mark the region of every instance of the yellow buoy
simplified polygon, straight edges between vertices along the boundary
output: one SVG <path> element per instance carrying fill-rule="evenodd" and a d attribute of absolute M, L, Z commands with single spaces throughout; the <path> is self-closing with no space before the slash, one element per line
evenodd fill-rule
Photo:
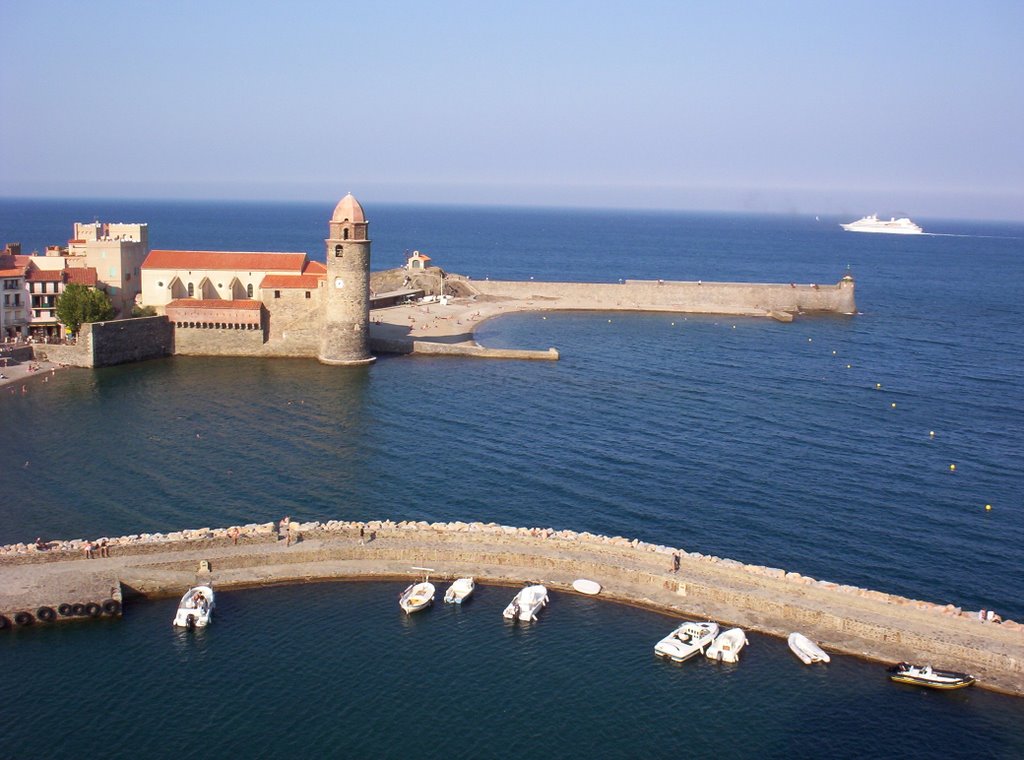
<path fill-rule="evenodd" d="M 986 504 L 985 506 L 985 510 L 987 511 L 991 511 L 992 509 L 992 508 L 991 504 Z"/>
<path fill-rule="evenodd" d="M 930 437 L 933 438 L 935 437 L 935 431 L 930 431 L 929 434 Z"/>
<path fill-rule="evenodd" d="M 891 403 L 891 408 L 896 408 L 896 403 L 894 402 Z"/>
<path fill-rule="evenodd" d="M 956 469 L 956 465 L 954 464 L 950 464 L 949 467 L 950 471 L 955 471 Z"/>
<path fill-rule="evenodd" d="M 881 383 L 876 383 L 876 389 L 881 389 L 882 386 Z"/>

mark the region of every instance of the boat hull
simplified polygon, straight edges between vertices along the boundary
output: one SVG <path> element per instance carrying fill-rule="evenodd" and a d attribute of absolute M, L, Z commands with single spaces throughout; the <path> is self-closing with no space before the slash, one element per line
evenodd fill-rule
<path fill-rule="evenodd" d="M 520 590 L 509 605 L 503 610 L 503 618 L 510 620 L 518 620 L 524 622 L 529 622 L 537 620 L 537 614 L 548 602 L 547 588 L 541 585 L 534 585 Z"/>
<path fill-rule="evenodd" d="M 739 662 L 739 655 L 743 648 L 748 643 L 744 631 L 738 628 L 734 628 L 720 634 L 706 650 L 705 655 L 710 659 L 721 662 L 734 663 Z"/>
<path fill-rule="evenodd" d="M 183 596 L 176 611 L 172 626 L 189 629 L 206 627 L 212 621 L 212 617 L 215 606 L 215 595 L 211 586 L 197 586 L 189 589 Z M 197 601 L 197 595 L 201 595 L 201 601 Z"/>
<path fill-rule="evenodd" d="M 817 662 L 829 663 L 830 659 L 829 655 L 816 644 L 805 636 L 799 633 L 793 632 L 788 639 L 788 645 L 791 650 L 806 666 Z"/>
<path fill-rule="evenodd" d="M 475 581 L 471 578 L 463 578 L 455 581 L 446 592 L 444 598 L 445 603 L 461 604 L 471 596 L 475 589 Z"/>
<path fill-rule="evenodd" d="M 905 663 L 901 664 L 888 669 L 891 681 L 927 688 L 941 690 L 954 690 L 963 688 L 973 685 L 976 680 L 974 676 L 964 673 L 949 671 L 934 670 L 929 667 L 922 668 Z"/>
<path fill-rule="evenodd" d="M 711 622 L 700 623 L 686 622 L 679 626 L 655 645 L 654 650 L 656 655 L 669 659 L 674 662 L 684 662 L 699 653 L 703 653 L 707 647 L 711 645 L 718 632 L 718 624 Z"/>
<path fill-rule="evenodd" d="M 428 582 L 414 584 L 410 586 L 401 594 L 399 603 L 402 610 L 408 614 L 423 610 L 430 606 L 433 602 L 435 593 L 435 587 Z"/>

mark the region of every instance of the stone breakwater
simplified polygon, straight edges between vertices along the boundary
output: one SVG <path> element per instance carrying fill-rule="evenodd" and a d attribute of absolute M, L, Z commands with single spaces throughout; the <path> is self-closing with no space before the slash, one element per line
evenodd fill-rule
<path fill-rule="evenodd" d="M 15 612 L 33 612 L 33 604 L 53 604 L 55 587 L 98 585 L 115 576 L 129 604 L 133 595 L 176 596 L 199 578 L 223 588 L 334 579 L 413 577 L 412 565 L 436 568 L 435 578 L 473 574 L 479 581 L 499 583 L 543 582 L 556 589 L 568 590 L 574 578 L 587 577 L 603 584 L 602 596 L 680 616 L 708 618 L 781 637 L 796 629 L 820 641 L 826 648 L 881 661 L 922 661 L 975 673 L 984 687 L 1024 696 L 1024 627 L 1017 622 L 981 623 L 976 614 L 952 604 L 938 604 L 812 578 L 778 568 L 752 565 L 632 539 L 565 530 L 505 526 L 492 523 L 361 521 L 292 522 L 286 541 L 274 522 L 105 538 L 109 557 L 86 559 L 86 546 L 105 539 L 54 541 L 43 551 L 28 543 L 0 546 L 0 612 L 12 620 Z M 673 572 L 673 556 L 679 554 L 679 572 Z"/>

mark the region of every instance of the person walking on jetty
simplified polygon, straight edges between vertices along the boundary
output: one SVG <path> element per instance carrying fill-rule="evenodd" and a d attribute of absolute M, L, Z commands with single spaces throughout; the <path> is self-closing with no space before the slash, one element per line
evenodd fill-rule
<path fill-rule="evenodd" d="M 279 529 L 278 536 L 279 540 L 282 538 L 286 538 L 289 530 L 290 524 L 290 516 L 285 516 L 280 520 L 279 525 Z"/>
<path fill-rule="evenodd" d="M 678 552 L 673 553 L 673 573 L 678 573 L 680 566 L 680 556 Z"/>

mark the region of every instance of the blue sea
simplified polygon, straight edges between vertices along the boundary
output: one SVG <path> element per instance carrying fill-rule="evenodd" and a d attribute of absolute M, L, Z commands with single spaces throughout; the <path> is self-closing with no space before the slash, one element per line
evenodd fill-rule
<path fill-rule="evenodd" d="M 387 356 L 361 370 L 324 367 L 312 361 L 175 358 L 94 371 L 68 370 L 24 393 L 0 397 L 0 426 L 5 442 L 0 543 L 44 537 L 89 537 L 293 518 L 476 520 L 622 535 L 971 609 L 992 608 L 1009 618 L 1024 619 L 1024 334 L 1018 283 L 1024 282 L 1024 225 L 915 218 L 932 236 L 845 234 L 833 218 L 575 210 L 367 205 L 375 269 L 399 266 L 414 248 L 448 271 L 481 278 L 616 282 L 626 278 L 834 283 L 848 271 L 857 279 L 858 316 L 802 317 L 793 322 L 661 314 L 517 314 L 486 322 L 477 333 L 484 345 L 560 349 L 558 363 Z M 556 593 L 541 621 L 527 630 L 506 628 L 498 615 L 512 591 L 488 586 L 466 610 L 435 609 L 407 621 L 397 608 L 395 584 L 353 582 L 222 593 L 218 623 L 200 636 L 182 637 L 170 630 L 173 602 L 133 602 L 121 622 L 24 631 L 0 639 L 8 682 L 20 684 L 19 698 L 4 708 L 6 755 L 172 755 L 195 733 L 213 738 L 188 750 L 196 756 L 485 757 L 544 753 L 554 757 L 666 757 L 691 752 L 727 757 L 1022 756 L 1024 702 L 975 689 L 944 695 L 889 684 L 880 666 L 840 656 L 825 668 L 803 668 L 778 640 L 756 635 L 735 669 L 694 661 L 677 668 L 654 659 L 650 648 L 674 623 L 662 615 Z M 332 204 L 263 204 L 0 200 L 0 238 L 29 250 L 67 241 L 74 221 L 148 221 L 153 248 L 303 251 L 320 260 Z"/>

